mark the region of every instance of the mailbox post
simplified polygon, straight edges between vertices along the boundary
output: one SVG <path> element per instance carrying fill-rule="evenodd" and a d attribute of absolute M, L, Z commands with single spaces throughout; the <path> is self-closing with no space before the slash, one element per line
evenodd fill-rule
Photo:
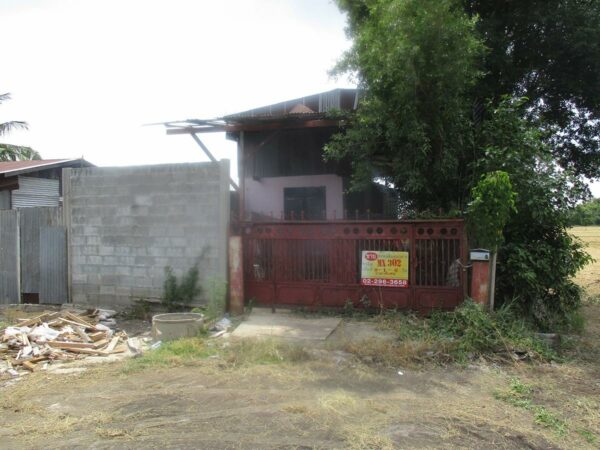
<path fill-rule="evenodd" d="M 472 249 L 470 252 L 470 259 L 472 267 L 471 296 L 475 302 L 487 306 L 489 302 L 490 282 L 490 251 L 485 249 Z"/>

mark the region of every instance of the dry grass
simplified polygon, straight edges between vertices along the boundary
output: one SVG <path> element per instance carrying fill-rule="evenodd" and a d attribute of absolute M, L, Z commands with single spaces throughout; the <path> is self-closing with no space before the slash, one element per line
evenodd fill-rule
<path fill-rule="evenodd" d="M 600 298 L 600 226 L 590 226 L 588 227 L 575 227 L 571 229 L 572 234 L 581 239 L 586 245 L 586 251 L 594 258 L 595 262 L 586 266 L 576 277 L 576 282 L 586 290 L 588 295 L 593 298 Z"/>

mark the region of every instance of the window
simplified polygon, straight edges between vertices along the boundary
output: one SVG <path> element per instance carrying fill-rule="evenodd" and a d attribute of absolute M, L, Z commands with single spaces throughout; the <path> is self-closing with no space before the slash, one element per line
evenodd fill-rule
<path fill-rule="evenodd" d="M 288 220 L 326 220 L 326 188 L 322 186 L 319 187 L 284 188 L 284 208 L 285 218 Z"/>

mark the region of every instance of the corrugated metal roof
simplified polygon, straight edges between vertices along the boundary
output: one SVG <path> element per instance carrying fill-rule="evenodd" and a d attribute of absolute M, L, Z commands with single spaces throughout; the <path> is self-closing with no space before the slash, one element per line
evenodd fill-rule
<path fill-rule="evenodd" d="M 362 91 L 355 89 L 344 89 L 340 88 L 329 91 L 289 100 L 212 119 L 190 119 L 160 123 L 168 129 L 166 134 L 181 134 L 195 132 L 227 131 L 226 126 L 261 124 L 272 122 L 286 122 L 290 123 L 314 120 L 323 120 L 330 119 L 332 110 L 345 112 L 357 110 Z"/>
<path fill-rule="evenodd" d="M 93 166 L 91 163 L 81 158 L 75 159 L 54 159 L 38 160 L 12 161 L 0 162 L 0 174 L 11 175 L 15 175 L 19 173 L 24 173 L 41 170 L 68 164 L 80 163 L 86 167 Z"/>
<path fill-rule="evenodd" d="M 305 117 L 305 115 L 324 116 L 328 111 L 333 110 L 351 111 L 357 108 L 359 91 L 356 89 L 335 89 L 330 91 L 320 93 L 265 106 L 225 116 L 223 119 L 227 122 L 248 119 L 267 119 L 293 117 L 296 116 Z"/>

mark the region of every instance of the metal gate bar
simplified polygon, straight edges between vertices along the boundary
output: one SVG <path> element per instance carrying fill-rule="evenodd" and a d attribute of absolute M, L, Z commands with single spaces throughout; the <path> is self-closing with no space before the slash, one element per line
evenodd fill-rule
<path fill-rule="evenodd" d="M 245 222 L 240 224 L 243 237 L 245 293 L 246 298 L 254 298 L 258 304 L 312 307 L 342 307 L 350 300 L 357 306 L 364 305 L 366 299 L 371 306 L 426 311 L 436 308 L 451 309 L 464 299 L 466 278 L 460 263 L 465 264 L 466 258 L 465 228 L 462 219 L 429 221 L 404 221 L 272 222 Z M 405 251 L 409 253 L 409 279 L 408 288 L 364 286 L 360 284 L 361 252 L 366 250 L 381 251 Z"/>

